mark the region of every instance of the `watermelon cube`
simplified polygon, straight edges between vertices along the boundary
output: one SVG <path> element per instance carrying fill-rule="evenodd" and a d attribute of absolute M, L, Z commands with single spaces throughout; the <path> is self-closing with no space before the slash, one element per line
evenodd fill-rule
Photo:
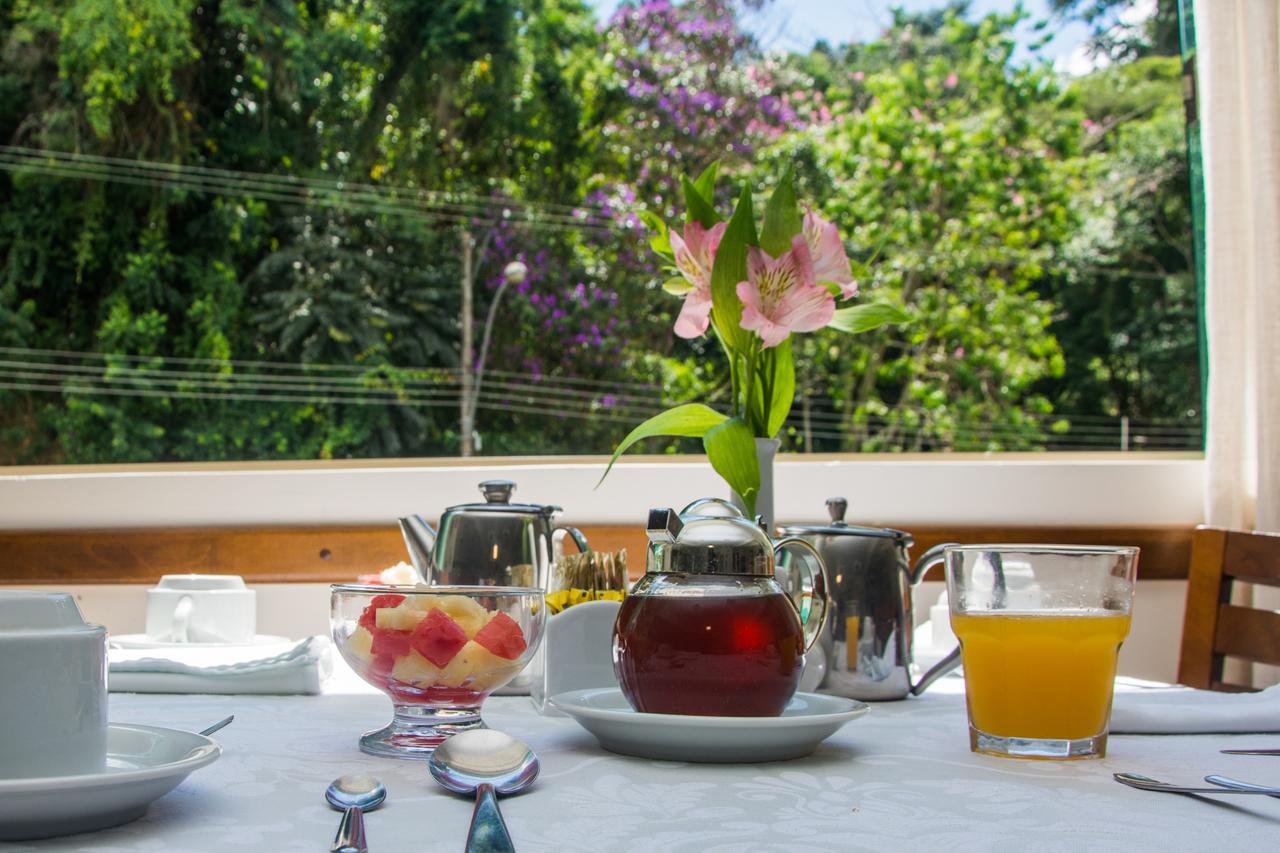
<path fill-rule="evenodd" d="M 468 640 L 465 630 L 452 618 L 441 609 L 431 609 L 413 631 L 411 637 L 412 648 L 437 667 L 445 668 Z"/>
<path fill-rule="evenodd" d="M 385 655 L 396 657 L 407 655 L 411 647 L 412 632 L 399 630 L 381 629 L 375 627 L 371 632 L 373 637 L 370 651 L 375 657 Z"/>
<path fill-rule="evenodd" d="M 372 631 L 376 624 L 377 609 L 396 607 L 405 600 L 405 596 L 396 594 L 381 594 L 373 597 L 370 603 L 363 611 L 358 620 L 358 625 Z"/>
<path fill-rule="evenodd" d="M 519 657 L 527 648 L 527 644 L 519 625 L 505 613 L 499 612 L 475 635 L 474 641 L 498 657 L 513 660 Z"/>

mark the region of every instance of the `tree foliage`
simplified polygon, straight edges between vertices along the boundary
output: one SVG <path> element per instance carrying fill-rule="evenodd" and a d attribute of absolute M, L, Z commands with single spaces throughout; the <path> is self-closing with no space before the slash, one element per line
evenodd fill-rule
<path fill-rule="evenodd" d="M 642 217 L 672 218 L 680 175 L 722 160 L 723 203 L 745 182 L 794 166 L 802 191 L 849 235 L 865 295 L 902 305 L 913 321 L 864 338 L 812 335 L 796 348 L 798 413 L 783 430 L 792 446 L 819 449 L 1021 449 L 1051 445 L 1094 417 L 1183 418 L 1198 406 L 1189 218 L 1176 60 L 1166 58 L 1169 3 L 1128 48 L 1105 48 L 1116 64 L 1077 81 L 1059 80 L 1044 63 L 1013 59 L 1015 16 L 973 17 L 962 3 L 915 15 L 902 12 L 878 39 L 795 54 L 766 54 L 742 26 L 736 0 L 625 2 L 603 23 L 582 0 L 0 0 L 0 348 L 0 463 L 371 457 L 456 454 L 463 239 L 473 239 L 476 340 L 497 299 L 478 422 L 486 453 L 606 452 L 644 415 L 694 399 L 720 406 L 729 387 L 709 342 L 673 338 L 674 309 Z M 1060 8 L 1104 26 L 1125 3 L 1059 2 Z M 525 281 L 503 287 L 502 269 L 513 259 L 529 265 Z"/>

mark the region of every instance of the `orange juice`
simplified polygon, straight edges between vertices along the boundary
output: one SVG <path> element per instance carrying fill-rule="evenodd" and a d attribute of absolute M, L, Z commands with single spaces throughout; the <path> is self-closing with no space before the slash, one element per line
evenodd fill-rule
<path fill-rule="evenodd" d="M 1107 729 L 1119 647 L 1130 629 L 1129 615 L 1093 609 L 1089 611 L 1035 613 L 1002 611 L 951 615 L 952 628 L 961 642 L 969 718 L 973 727 L 986 734 L 1012 738 L 1077 740 L 1097 736 Z"/>

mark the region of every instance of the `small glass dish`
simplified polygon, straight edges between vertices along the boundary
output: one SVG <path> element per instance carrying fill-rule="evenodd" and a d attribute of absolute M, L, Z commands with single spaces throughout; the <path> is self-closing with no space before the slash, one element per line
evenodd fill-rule
<path fill-rule="evenodd" d="M 359 748 L 369 754 L 400 758 L 426 758 L 442 740 L 461 731 L 483 727 L 479 709 L 486 698 L 520 672 L 537 649 L 545 625 L 546 607 L 541 589 L 485 586 L 401 586 L 342 584 L 331 586 L 331 635 L 344 660 L 365 680 L 387 694 L 394 703 L 394 717 L 388 726 L 362 735 Z"/>

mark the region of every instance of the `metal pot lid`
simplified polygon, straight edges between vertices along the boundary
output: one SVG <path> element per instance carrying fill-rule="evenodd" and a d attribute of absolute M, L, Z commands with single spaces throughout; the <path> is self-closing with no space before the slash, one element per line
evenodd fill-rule
<path fill-rule="evenodd" d="M 652 509 L 649 514 L 648 537 L 659 558 L 654 561 L 659 572 L 694 575 L 712 574 L 727 575 L 772 576 L 774 567 L 772 541 L 760 526 L 744 517 L 737 509 L 720 499 L 701 499 L 686 507 L 679 514 L 672 509 Z"/>
<path fill-rule="evenodd" d="M 484 503 L 479 502 L 452 506 L 446 509 L 446 514 L 465 513 L 505 513 L 550 516 L 562 511 L 561 507 L 553 505 L 527 504 L 511 503 L 511 496 L 516 487 L 515 481 L 507 480 L 486 480 L 479 483 L 479 488 L 485 499 Z"/>
<path fill-rule="evenodd" d="M 826 525 L 790 525 L 779 527 L 783 535 L 798 536 L 826 535 L 868 537 L 892 539 L 907 546 L 913 544 L 913 537 L 907 532 L 890 528 L 882 528 L 851 525 L 843 520 L 848 504 L 844 497 L 833 497 L 826 500 L 826 505 L 831 518 L 831 523 Z"/>

